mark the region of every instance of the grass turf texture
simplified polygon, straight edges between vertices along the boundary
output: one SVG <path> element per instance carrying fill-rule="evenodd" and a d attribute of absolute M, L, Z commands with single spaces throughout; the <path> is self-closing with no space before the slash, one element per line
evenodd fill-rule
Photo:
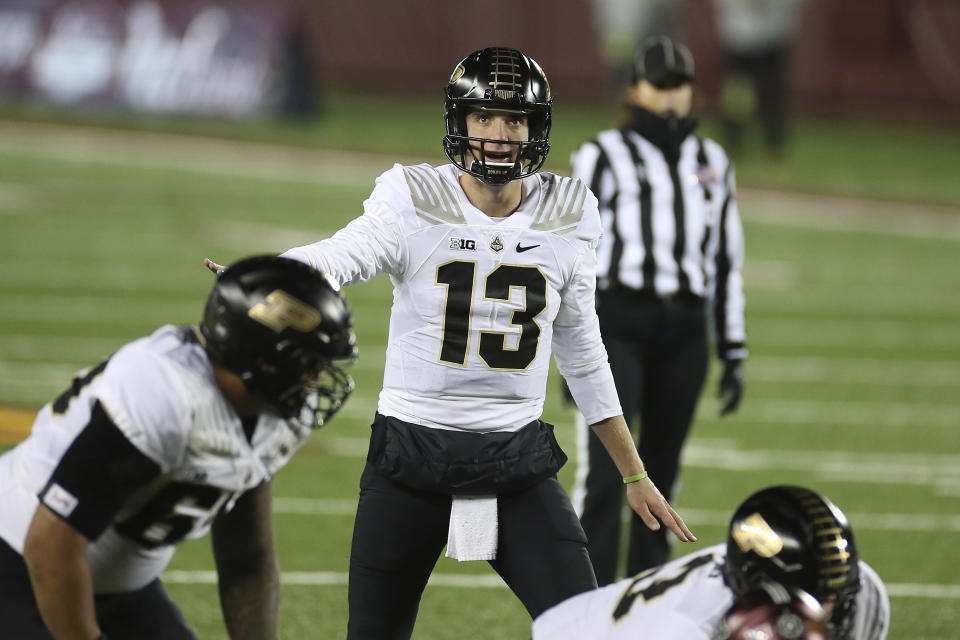
<path fill-rule="evenodd" d="M 726 517 L 741 499 L 760 486 L 784 481 L 809 485 L 830 495 L 850 516 L 863 555 L 891 585 L 953 585 L 945 597 L 894 596 L 892 639 L 952 638 L 960 621 L 955 570 L 960 540 L 960 448 L 955 431 L 960 422 L 960 304 L 955 295 L 958 236 L 895 233 L 863 223 L 822 227 L 809 220 L 769 221 L 744 201 L 750 346 L 745 402 L 735 418 L 716 420 L 716 365 L 711 372 L 688 449 L 678 505 L 702 541 L 684 551 L 723 540 Z M 94 363 L 120 345 L 167 322 L 196 322 L 212 279 L 200 263 L 205 255 L 226 262 L 254 252 L 273 252 L 329 234 L 357 213 L 372 184 L 368 179 L 330 181 L 291 170 L 290 177 L 129 164 L 103 156 L 59 158 L 0 140 L 0 405 L 35 409 L 65 387 L 73 370 Z M 347 290 L 356 315 L 362 357 L 354 371 L 359 390 L 338 418 L 317 435 L 277 478 L 277 532 L 283 572 L 319 572 L 319 584 L 286 583 L 281 612 L 284 638 L 343 638 L 345 627 L 347 558 L 364 443 L 380 382 L 391 288 L 385 278 Z M 417 639 L 527 637 L 530 620 L 507 588 L 428 586 L 415 633 Z M 379 108 L 357 106 L 352 116 L 333 110 L 305 140 L 340 145 L 355 141 L 396 149 L 427 154 L 436 149 L 440 116 L 427 120 L 431 137 L 421 140 L 419 124 L 359 134 L 356 126 Z M 203 639 L 225 638 L 214 585 L 169 581 L 169 590 Z M 848 180 L 840 169 L 800 176 L 743 162 L 741 181 L 775 187 L 773 176 L 799 188 L 870 190 L 866 177 Z M 958 203 L 957 186 L 934 175 L 918 176 L 924 187 L 887 180 L 879 195 Z M 858 131 L 844 130 L 824 154 L 850 163 L 849 154 L 874 155 L 879 165 L 910 147 L 894 134 L 882 151 L 844 146 Z M 213 570 L 208 539 L 182 545 L 170 569 L 188 572 Z M 545 418 L 555 423 L 564 448 L 573 456 L 572 416 L 560 406 L 556 379 L 551 379 Z M 489 577 L 487 565 L 440 560 L 436 574 Z M 559 169 L 570 142 L 560 138 L 552 156 Z M 943 140 L 929 138 L 926 158 L 943 154 Z M 317 501 L 303 513 L 290 506 L 293 498 Z M 399 114 L 424 119 L 415 104 Z M 560 477 L 569 487 L 574 465 L 569 464 Z M 370 155 L 382 171 L 392 159 Z M 282 141 L 282 132 L 249 133 Z M 340 138 L 323 122 L 343 124 Z M 558 136 L 565 115 L 558 110 Z"/>

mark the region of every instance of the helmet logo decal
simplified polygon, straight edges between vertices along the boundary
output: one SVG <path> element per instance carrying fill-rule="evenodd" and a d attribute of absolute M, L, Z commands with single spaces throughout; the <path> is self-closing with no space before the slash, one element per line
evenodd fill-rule
<path fill-rule="evenodd" d="M 781 551 L 783 547 L 783 541 L 758 512 L 737 523 L 731 532 L 731 536 L 743 552 L 748 552 L 752 551 L 763 558 L 771 558 Z"/>
<path fill-rule="evenodd" d="M 316 328 L 322 322 L 322 317 L 319 311 L 295 297 L 280 289 L 276 289 L 268 295 L 264 301 L 253 306 L 248 313 L 250 317 L 278 333 L 290 326 L 300 332 L 307 332 Z"/>
<path fill-rule="evenodd" d="M 465 68 L 463 64 L 459 64 L 455 69 L 452 74 L 449 80 L 449 84 L 452 85 L 456 83 L 465 73 Z"/>

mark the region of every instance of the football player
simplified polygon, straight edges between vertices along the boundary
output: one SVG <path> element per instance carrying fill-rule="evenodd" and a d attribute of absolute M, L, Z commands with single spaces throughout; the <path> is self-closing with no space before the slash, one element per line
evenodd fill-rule
<path fill-rule="evenodd" d="M 584 638 L 607 640 L 635 638 L 649 626 L 668 620 L 684 632 L 649 637 L 681 637 L 691 640 L 708 640 L 736 599 L 765 583 L 775 583 L 791 589 L 800 589 L 814 596 L 822 605 L 828 617 L 830 631 L 836 640 L 883 640 L 888 634 L 890 611 L 887 590 L 878 575 L 859 557 L 853 534 L 843 513 L 828 499 L 805 487 L 777 486 L 761 490 L 745 500 L 731 516 L 727 543 L 715 545 L 676 559 L 664 565 L 563 602 L 534 620 L 533 640 L 570 640 Z"/>
<path fill-rule="evenodd" d="M 271 520 L 271 480 L 315 428 L 325 423 L 341 406 L 354 386 L 342 366 L 356 358 L 356 344 L 350 308 L 338 288 L 320 273 L 297 261 L 270 256 L 245 259 L 228 268 L 212 287 L 200 326 L 163 326 L 151 335 L 127 344 L 102 363 L 79 373 L 66 391 L 39 411 L 29 437 L 0 458 L 0 636 L 24 640 L 122 638 L 177 640 L 195 638 L 158 578 L 180 541 L 201 536 L 211 528 L 223 616 L 231 638 L 277 638 L 278 574 Z"/>
<path fill-rule="evenodd" d="M 384 377 L 355 521 L 349 578 L 349 639 L 410 638 L 424 585 L 446 543 L 447 555 L 462 560 L 488 560 L 534 616 L 567 597 L 597 586 L 583 531 L 556 473 L 566 459 L 542 414 L 551 354 L 555 358 L 583 414 L 603 442 L 624 479 L 629 504 L 650 528 L 668 527 L 684 542 L 695 538 L 647 475 L 625 424 L 600 334 L 594 306 L 596 250 L 601 231 L 596 199 L 583 182 L 539 171 L 548 153 L 553 99 L 545 73 L 535 61 L 517 50 L 497 47 L 475 51 L 456 65 L 446 86 L 444 146 L 450 165 L 395 166 L 380 176 L 362 214 L 329 239 L 286 252 L 349 285 L 388 273 L 394 286 Z"/>

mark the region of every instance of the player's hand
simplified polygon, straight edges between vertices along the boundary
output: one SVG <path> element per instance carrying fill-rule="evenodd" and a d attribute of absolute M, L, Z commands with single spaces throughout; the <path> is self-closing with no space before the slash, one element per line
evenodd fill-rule
<path fill-rule="evenodd" d="M 649 477 L 626 484 L 627 500 L 631 507 L 651 530 L 659 530 L 662 522 L 683 542 L 691 542 L 697 540 L 679 515 L 660 493 Z"/>
<path fill-rule="evenodd" d="M 742 398 L 744 387 L 743 361 L 739 359 L 731 359 L 724 362 L 724 370 L 719 384 L 718 393 L 718 397 L 721 401 L 721 408 L 719 414 L 721 417 L 727 415 L 736 411 Z"/>
<path fill-rule="evenodd" d="M 224 271 L 226 270 L 226 267 L 214 262 L 208 258 L 204 258 L 204 265 L 213 273 L 218 276 Z"/>

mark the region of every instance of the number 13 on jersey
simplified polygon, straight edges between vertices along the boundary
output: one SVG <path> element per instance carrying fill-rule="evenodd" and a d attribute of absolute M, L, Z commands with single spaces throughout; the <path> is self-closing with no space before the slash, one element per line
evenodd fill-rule
<path fill-rule="evenodd" d="M 469 348 L 475 296 L 479 295 L 485 301 L 509 302 L 512 289 L 516 288 L 522 291 L 523 306 L 513 311 L 509 325 L 521 328 L 516 348 L 507 348 L 506 343 L 507 331 L 479 331 L 478 355 L 487 367 L 494 370 L 521 371 L 527 368 L 536 356 L 541 330 L 536 320 L 546 307 L 547 280 L 541 270 L 536 266 L 500 264 L 484 277 L 481 291 L 476 291 L 477 262 L 455 260 L 439 265 L 436 270 L 436 285 L 446 287 L 443 314 L 442 344 L 439 361 L 465 367 Z"/>

